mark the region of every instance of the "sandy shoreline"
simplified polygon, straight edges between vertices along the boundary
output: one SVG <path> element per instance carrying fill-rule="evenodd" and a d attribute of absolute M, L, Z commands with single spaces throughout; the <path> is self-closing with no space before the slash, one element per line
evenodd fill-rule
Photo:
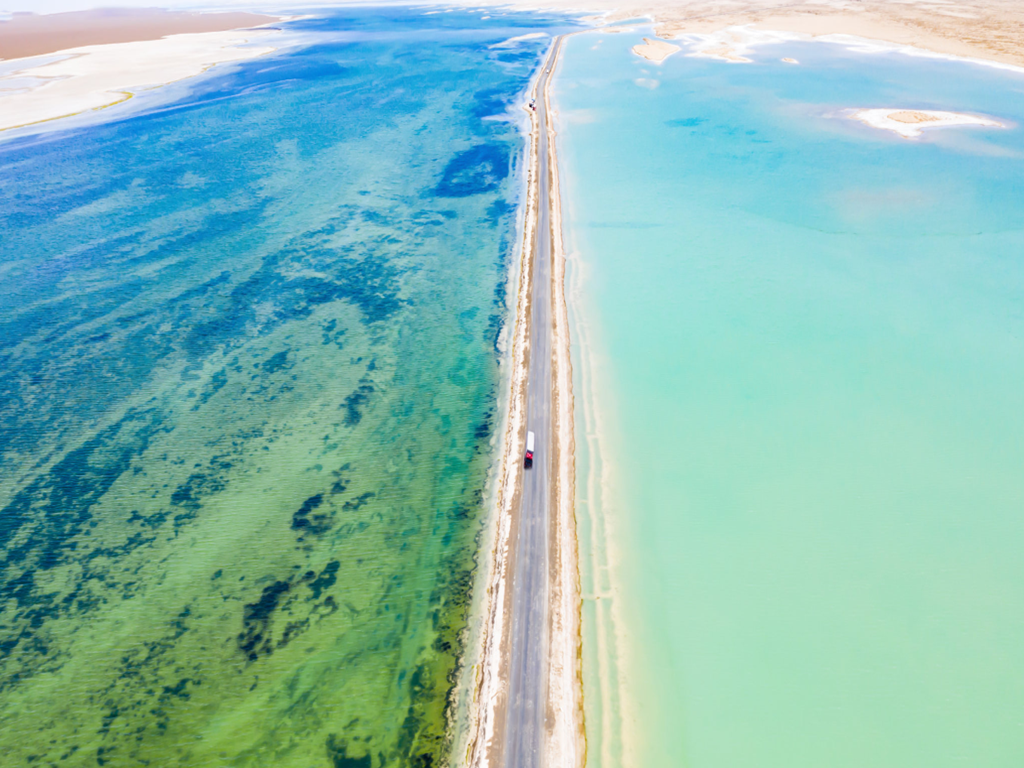
<path fill-rule="evenodd" d="M 19 59 L 88 46 L 158 40 L 171 35 L 227 31 L 261 26 L 277 21 L 277 17 L 240 11 L 202 13 L 187 11 L 174 11 L 156 8 L 102 8 L 104 9 L 49 14 L 15 13 L 8 21 L 0 21 L 0 60 Z"/>
<path fill-rule="evenodd" d="M 509 664 L 512 548 L 518 531 L 517 520 L 513 513 L 521 494 L 520 467 L 526 429 L 526 388 L 528 376 L 528 359 L 535 232 L 538 224 L 538 165 L 539 121 L 535 112 L 528 110 L 530 122 L 525 211 L 521 244 L 519 279 L 512 340 L 510 391 L 506 424 L 498 470 L 496 528 L 489 558 L 482 603 L 483 625 L 477 648 L 469 651 L 476 659 L 472 676 L 472 688 L 467 716 L 467 738 L 462 762 L 471 768 L 490 768 L 494 759 L 494 751 L 501 739 L 503 724 L 501 720 L 507 697 L 507 672 Z M 536 98 L 542 64 L 529 94 L 530 99 Z"/>
<path fill-rule="evenodd" d="M 575 485 L 573 406 L 568 317 L 564 286 L 565 256 L 562 241 L 555 135 L 550 114 L 550 77 L 542 94 L 536 81 L 528 97 L 543 99 L 549 117 L 547 135 L 540 137 L 537 113 L 528 110 L 531 122 L 526 205 L 512 360 L 511 395 L 499 471 L 496 532 L 488 570 L 482 611 L 485 619 L 478 645 L 464 759 L 469 768 L 485 768 L 499 763 L 497 750 L 501 740 L 507 696 L 507 672 L 510 659 L 511 573 L 518 522 L 514 513 L 521 491 L 521 458 L 525 437 L 526 386 L 528 375 L 528 338 L 532 308 L 532 280 L 539 191 L 538 145 L 545 140 L 549 152 L 552 243 L 553 376 L 555 384 L 553 415 L 553 445 L 555 469 L 552 492 L 554 503 L 550 522 L 549 581 L 550 594 L 547 728 L 543 764 L 568 768 L 582 767 L 585 757 L 582 699 L 579 575 L 574 503 Z M 548 56 L 556 68 L 562 40 L 557 41 Z"/>
<path fill-rule="evenodd" d="M 17 45 L 8 41 L 7 51 L 36 51 L 40 54 L 0 61 L 0 131 L 22 129 L 69 117 L 92 114 L 127 102 L 134 97 L 201 74 L 219 64 L 241 61 L 272 53 L 276 48 L 269 44 L 277 30 L 261 28 L 216 28 L 241 24 L 275 22 L 278 18 L 243 13 L 211 14 L 207 20 L 200 14 L 154 14 L 145 12 L 139 26 L 133 26 L 134 13 L 115 13 L 116 25 L 86 25 L 75 33 L 67 31 L 67 16 L 78 18 L 84 14 L 55 14 L 49 17 L 16 17 L 11 21 L 0 23 L 0 30 L 17 23 L 32 23 L 36 31 L 54 28 L 55 35 L 48 45 L 45 34 L 32 35 Z M 71 40 L 110 39 L 122 40 L 54 50 L 55 46 Z M 205 27 L 215 30 L 175 34 L 175 29 Z M 157 37 L 158 27 L 166 22 L 165 35 Z"/>
<path fill-rule="evenodd" d="M 549 580 L 551 590 L 549 682 L 549 740 L 544 765 L 562 768 L 583 768 L 586 752 L 583 710 L 581 600 L 578 539 L 575 512 L 575 436 L 573 380 L 568 312 L 565 285 L 566 257 L 563 238 L 559 171 L 556 145 L 555 112 L 551 103 L 551 84 L 558 70 L 564 37 L 557 42 L 551 76 L 547 81 L 543 96 L 548 120 L 547 142 L 550 165 L 550 219 L 552 235 L 552 289 L 554 406 L 553 410 L 556 459 L 550 561 L 551 569 Z"/>

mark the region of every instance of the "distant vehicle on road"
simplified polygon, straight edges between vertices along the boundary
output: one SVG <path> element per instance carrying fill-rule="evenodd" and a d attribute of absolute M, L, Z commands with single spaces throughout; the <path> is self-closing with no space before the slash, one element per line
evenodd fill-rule
<path fill-rule="evenodd" d="M 527 469 L 531 468 L 533 463 L 534 455 L 535 436 L 532 431 L 528 431 L 524 464 Z"/>

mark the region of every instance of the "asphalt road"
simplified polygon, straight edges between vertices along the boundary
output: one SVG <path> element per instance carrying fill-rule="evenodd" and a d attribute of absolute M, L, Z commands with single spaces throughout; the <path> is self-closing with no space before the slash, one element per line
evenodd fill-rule
<path fill-rule="evenodd" d="M 509 691 L 503 753 L 505 768 L 542 768 L 544 722 L 547 700 L 549 514 L 553 468 L 551 415 L 553 382 L 551 361 L 552 349 L 550 178 L 547 138 L 548 128 L 543 96 L 560 40 L 556 42 L 540 76 L 536 106 L 539 124 L 539 169 L 538 224 L 535 235 L 531 336 L 526 411 L 527 429 L 535 433 L 535 459 L 532 468 L 525 470 L 519 513 L 519 526 L 514 557 Z"/>

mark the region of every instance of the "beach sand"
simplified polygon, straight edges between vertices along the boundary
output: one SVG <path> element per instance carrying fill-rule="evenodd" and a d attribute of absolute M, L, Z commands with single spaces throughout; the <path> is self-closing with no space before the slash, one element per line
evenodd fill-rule
<path fill-rule="evenodd" d="M 233 27 L 276 21 L 274 17 L 243 13 L 203 14 L 161 12 L 150 9 L 138 13 L 131 11 L 74 13 L 43 16 L 20 14 L 0 24 L 0 49 L 6 57 L 21 53 L 24 58 L 7 58 L 0 69 L 0 131 L 29 126 L 116 106 L 145 91 L 200 74 L 214 65 L 257 57 L 275 50 L 267 43 L 276 30 Z M 70 43 L 81 43 L 76 47 L 60 47 Z"/>

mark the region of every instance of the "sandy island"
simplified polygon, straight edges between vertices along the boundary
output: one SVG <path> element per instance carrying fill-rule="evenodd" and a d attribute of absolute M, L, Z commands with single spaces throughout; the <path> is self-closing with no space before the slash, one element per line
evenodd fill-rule
<path fill-rule="evenodd" d="M 673 54 L 682 49 L 680 47 L 659 39 L 654 39 L 643 37 L 643 43 L 632 47 L 632 52 L 646 59 L 655 63 L 660 63 Z"/>
<path fill-rule="evenodd" d="M 1003 123 L 991 118 L 968 114 L 941 111 L 882 108 L 884 109 L 859 109 L 848 112 L 847 116 L 874 128 L 891 131 L 904 138 L 911 139 L 920 137 L 924 129 L 928 129 L 961 126 L 998 127 L 1006 127 Z"/>
<path fill-rule="evenodd" d="M 172 12 L 145 9 L 137 12 L 125 10 L 47 15 L 19 14 L 0 24 L 0 54 L 6 58 L 0 64 L 0 131 L 33 125 L 116 106 L 147 90 L 197 75 L 218 64 L 252 58 L 274 51 L 268 40 L 276 31 L 250 27 L 278 20 L 274 17 L 245 13 L 204 14 Z"/>

